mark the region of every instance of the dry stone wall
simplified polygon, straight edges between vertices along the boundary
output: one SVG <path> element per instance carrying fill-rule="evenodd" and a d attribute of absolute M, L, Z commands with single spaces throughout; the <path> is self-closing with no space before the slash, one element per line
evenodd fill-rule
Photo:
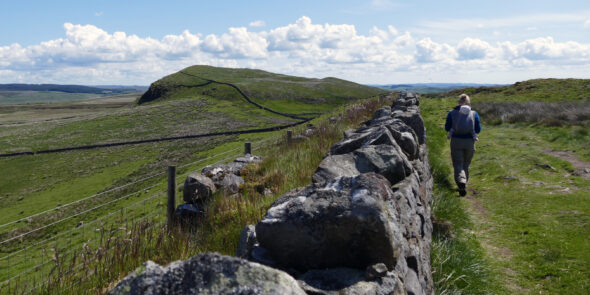
<path fill-rule="evenodd" d="M 271 294 L 263 289 L 250 285 L 282 286 L 297 294 L 302 290 L 308 294 L 434 294 L 430 263 L 430 249 L 432 226 L 430 209 L 433 183 L 425 143 L 425 127 L 419 111 L 419 96 L 412 94 L 401 94 L 391 107 L 382 107 L 360 129 L 345 131 L 345 138 L 333 146 L 319 165 L 311 185 L 290 191 L 276 200 L 259 223 L 245 228 L 240 239 L 240 245 L 236 254 L 239 258 L 222 257 L 217 259 L 239 260 L 258 269 L 263 265 L 272 270 L 274 275 L 259 276 L 258 282 L 244 282 L 242 274 L 231 275 L 231 271 L 224 269 L 224 281 L 232 281 L 221 287 L 214 287 L 204 284 L 193 294 L 209 294 L 212 287 L 221 294 Z M 141 288 L 135 282 L 148 282 L 162 285 L 166 270 L 152 267 L 161 275 L 134 274 L 127 278 L 110 293 L 115 294 L 140 294 L 126 291 Z M 153 294 L 174 294 L 173 290 L 167 291 L 160 289 Z M 284 275 L 298 282 L 296 288 Z M 192 271 L 184 267 L 181 272 Z M 198 270 L 207 266 L 199 265 Z"/>

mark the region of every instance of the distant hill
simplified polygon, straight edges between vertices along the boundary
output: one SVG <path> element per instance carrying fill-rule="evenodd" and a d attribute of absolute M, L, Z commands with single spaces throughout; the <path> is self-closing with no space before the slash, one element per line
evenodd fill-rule
<path fill-rule="evenodd" d="M 492 102 L 500 102 L 513 101 L 517 102 L 536 101 L 554 102 L 565 101 L 580 101 L 590 99 L 590 79 L 535 79 L 525 81 L 517 82 L 512 85 L 489 87 L 491 86 L 469 87 L 455 89 L 442 93 L 430 94 L 429 97 L 442 97 L 457 96 L 465 92 L 477 100 Z"/>
<path fill-rule="evenodd" d="M 387 90 L 394 91 L 401 91 L 414 92 L 422 94 L 441 93 L 449 91 L 454 89 L 470 87 L 479 87 L 483 86 L 487 87 L 496 86 L 502 86 L 502 84 L 488 84 L 466 83 L 414 83 L 410 84 L 399 84 L 377 85 L 369 85 L 376 87 Z"/>
<path fill-rule="evenodd" d="M 335 78 L 313 79 L 272 73 L 260 70 L 249 69 L 223 68 L 208 66 L 199 65 L 186 68 L 176 73 L 167 76 L 151 84 L 150 89 L 139 99 L 138 104 L 163 100 L 205 96 L 228 100 L 243 99 L 240 93 L 231 85 L 235 86 L 252 99 L 268 107 L 282 111 L 289 111 L 289 108 L 306 105 L 316 105 L 320 110 L 350 100 L 372 96 L 385 92 L 383 89 L 363 85 Z"/>
<path fill-rule="evenodd" d="M 0 84 L 0 105 L 15 105 L 26 104 L 49 103 L 57 103 L 75 101 L 105 97 L 125 95 L 139 95 L 147 90 L 147 86 L 126 86 L 114 85 L 96 86 L 74 85 L 44 84 Z"/>
<path fill-rule="evenodd" d="M 104 86 L 102 87 L 78 85 L 70 85 L 48 84 L 0 84 L 0 91 L 49 91 L 71 93 L 84 93 L 99 94 L 118 93 L 122 93 L 144 91 L 147 87 L 135 86 Z"/>

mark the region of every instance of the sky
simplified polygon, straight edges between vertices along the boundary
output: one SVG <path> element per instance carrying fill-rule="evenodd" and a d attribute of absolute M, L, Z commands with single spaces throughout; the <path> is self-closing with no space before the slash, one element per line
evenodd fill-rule
<path fill-rule="evenodd" d="M 158 79 L 187 67 L 199 64 L 237 68 L 254 68 L 282 74 L 317 78 L 336 77 L 364 84 L 436 83 L 509 83 L 538 78 L 590 78 L 590 1 L 561 0 L 557 1 L 482 0 L 478 1 L 332 0 L 290 0 L 208 1 L 170 0 L 165 1 L 135 0 L 26 0 L 14 1 L 0 0 L 0 83 L 45 83 L 103 85 L 148 85 Z"/>

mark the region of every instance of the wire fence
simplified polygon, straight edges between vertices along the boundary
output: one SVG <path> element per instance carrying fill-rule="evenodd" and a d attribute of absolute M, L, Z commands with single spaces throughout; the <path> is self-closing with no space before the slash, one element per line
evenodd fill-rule
<path fill-rule="evenodd" d="M 0 258 L 0 294 L 7 290 L 15 290 L 19 284 L 23 287 L 23 281 L 29 287 L 25 289 L 25 293 L 34 292 L 47 283 L 46 279 L 59 260 L 68 259 L 74 259 L 76 253 L 80 251 L 82 246 L 99 243 L 104 230 L 107 226 L 111 226 L 131 223 L 157 216 L 161 217 L 165 215 L 165 184 L 164 178 L 157 181 L 158 176 L 164 176 L 165 172 L 155 173 L 129 183 L 94 194 L 60 206 L 60 210 L 77 204 L 96 199 L 109 193 L 121 191 L 152 179 L 151 185 L 142 187 L 134 191 L 98 204 L 92 207 L 22 233 L 14 235 L 0 242 L 0 246 L 11 244 L 22 245 L 19 249 Z M 236 147 L 220 153 L 208 156 L 198 160 L 178 166 L 179 169 L 198 167 L 203 167 L 206 162 L 212 165 L 223 163 L 239 156 L 242 151 L 243 147 Z M 282 137 L 271 137 L 251 143 L 251 150 L 256 151 L 280 141 Z M 0 225 L 0 229 L 32 218 L 46 215 L 59 209 L 49 209 Z M 85 222 L 81 221 L 74 226 L 77 217 L 88 215 L 92 213 L 98 214 L 100 209 L 112 208 L 106 214 Z M 177 185 L 176 190 L 180 189 L 183 185 L 182 181 L 191 171 L 185 171 L 176 176 Z M 34 241 L 38 236 L 51 236 Z M 62 230 L 69 225 L 73 225 L 71 229 Z M 146 193 L 154 188 L 154 192 Z M 132 200 L 133 196 L 140 199 Z M 128 226 L 119 226 L 124 229 Z M 120 215 L 119 219 L 113 218 Z"/>

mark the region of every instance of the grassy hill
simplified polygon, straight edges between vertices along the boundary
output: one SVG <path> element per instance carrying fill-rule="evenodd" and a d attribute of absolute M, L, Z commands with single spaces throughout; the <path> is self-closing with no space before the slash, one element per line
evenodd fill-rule
<path fill-rule="evenodd" d="M 438 199 L 435 203 L 435 215 L 439 224 L 450 225 L 451 231 L 435 237 L 433 244 L 433 265 L 437 269 L 434 280 L 440 282 L 438 291 L 454 294 L 586 294 L 590 291 L 590 243 L 588 239 L 590 219 L 590 165 L 590 80 L 570 79 L 541 79 L 520 82 L 510 86 L 470 88 L 454 90 L 444 94 L 428 96 L 421 101 L 422 114 L 427 125 L 429 150 L 429 156 L 435 175 Z M 473 108 L 481 114 L 482 130 L 470 171 L 471 175 L 467 197 L 459 198 L 452 180 L 448 142 L 443 127 L 447 112 L 456 105 L 458 95 L 464 92 L 470 94 Z"/>
<path fill-rule="evenodd" d="M 321 112 L 326 111 L 340 104 L 363 97 L 367 97 L 383 93 L 383 90 L 335 78 L 313 79 L 270 73 L 262 70 L 221 68 L 200 65 L 186 68 L 152 83 L 149 89 L 140 99 L 138 103 L 142 104 L 165 100 L 205 96 L 231 101 L 243 100 L 242 96 L 229 85 L 215 82 L 228 83 L 235 85 L 254 101 L 279 112 L 292 112 L 296 110 L 300 112 Z"/>
<path fill-rule="evenodd" d="M 515 83 L 515 84 L 506 86 L 490 87 L 486 86 L 482 87 L 465 87 L 442 93 L 429 95 L 432 97 L 448 97 L 457 96 L 462 93 L 466 93 L 476 99 L 472 101 L 500 102 L 517 102 L 538 101 L 549 102 L 578 101 L 590 99 L 590 79 L 535 79 Z"/>

